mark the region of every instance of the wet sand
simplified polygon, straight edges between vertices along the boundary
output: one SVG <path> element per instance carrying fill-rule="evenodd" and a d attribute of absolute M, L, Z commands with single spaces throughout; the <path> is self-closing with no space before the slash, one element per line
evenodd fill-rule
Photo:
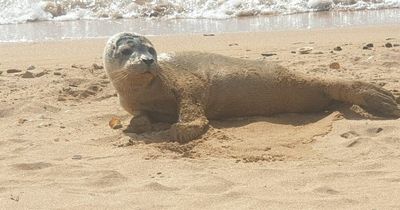
<path fill-rule="evenodd" d="M 129 122 L 130 116 L 120 107 L 114 90 L 100 65 L 105 39 L 87 39 L 26 43 L 0 43 L 0 117 L 1 121 L 0 156 L 0 207 L 7 209 L 282 209 L 290 208 L 313 209 L 400 209 L 400 160 L 400 120 L 379 119 L 369 115 L 356 107 L 339 106 L 322 113 L 302 114 L 286 114 L 268 117 L 255 117 L 211 122 L 212 128 L 200 139 L 184 145 L 160 139 L 152 139 L 150 135 L 125 135 L 121 129 L 111 129 L 107 123 L 114 116 L 120 118 L 125 127 Z M 400 25 L 270 32 L 213 34 L 215 36 L 187 35 L 152 36 L 151 40 L 159 52 L 194 50 L 217 53 L 247 59 L 262 59 L 278 63 L 292 70 L 322 77 L 338 77 L 373 82 L 389 90 L 398 97 L 400 93 Z M 302 47 L 313 47 L 310 54 L 293 53 Z M 372 42 L 374 47 L 364 50 L 363 46 Z M 329 67 L 334 61 L 340 65 L 338 69 Z M 277 54 L 266 58 L 263 53 Z M 389 42 L 393 47 L 384 47 Z M 342 50 L 333 50 L 339 46 Z"/>

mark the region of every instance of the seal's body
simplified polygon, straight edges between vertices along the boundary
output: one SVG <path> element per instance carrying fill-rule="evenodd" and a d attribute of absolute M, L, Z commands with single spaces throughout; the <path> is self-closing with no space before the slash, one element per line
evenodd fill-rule
<path fill-rule="evenodd" d="M 151 129 L 151 122 L 161 121 L 174 123 L 171 128 L 172 136 L 181 141 L 187 141 L 195 138 L 204 133 L 208 125 L 208 119 L 219 119 L 249 116 L 266 116 L 279 113 L 292 113 L 315 112 L 323 110 L 336 101 L 359 105 L 371 113 L 382 116 L 400 116 L 399 108 L 391 93 L 377 86 L 362 82 L 310 78 L 300 74 L 291 72 L 280 66 L 259 61 L 246 60 L 208 53 L 192 52 L 183 52 L 170 55 L 158 60 L 156 52 L 148 39 L 136 34 L 122 33 L 116 35 L 109 40 L 105 50 L 104 61 L 107 73 L 118 92 L 121 104 L 128 112 L 134 115 L 131 124 L 132 130 L 136 132 L 144 132 Z"/>

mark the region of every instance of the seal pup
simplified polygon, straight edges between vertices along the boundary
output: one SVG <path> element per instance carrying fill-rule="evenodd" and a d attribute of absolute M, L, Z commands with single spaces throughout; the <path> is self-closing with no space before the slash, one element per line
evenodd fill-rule
<path fill-rule="evenodd" d="M 323 110 L 336 101 L 358 105 L 367 111 L 375 115 L 385 117 L 400 117 L 400 109 L 393 95 L 388 91 L 380 87 L 365 82 L 314 78 L 290 71 L 278 65 L 259 61 L 239 59 L 211 53 L 193 52 L 178 52 L 168 56 L 157 57 L 157 53 L 151 42 L 145 37 L 135 33 L 120 33 L 111 37 L 107 43 L 104 52 L 104 65 L 107 73 L 118 93 L 121 106 L 128 112 L 133 115 L 130 126 L 131 131 L 138 133 L 146 132 L 151 130 L 153 122 L 167 122 L 172 123 L 170 130 L 172 137 L 182 143 L 197 138 L 208 129 L 208 119 L 219 119 L 249 116 L 265 116 L 281 113 L 293 113 L 316 112 Z"/>

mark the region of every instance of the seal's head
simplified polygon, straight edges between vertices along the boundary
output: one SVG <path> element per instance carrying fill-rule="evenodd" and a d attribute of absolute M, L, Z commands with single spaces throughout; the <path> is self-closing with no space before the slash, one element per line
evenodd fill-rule
<path fill-rule="evenodd" d="M 104 53 L 104 64 L 108 75 L 114 83 L 114 85 L 123 82 L 123 80 L 133 80 L 138 83 L 146 83 L 151 80 L 154 76 L 152 73 L 158 68 L 157 58 L 157 54 L 151 42 L 143 36 L 133 33 L 118 33 L 109 39 L 106 45 Z"/>

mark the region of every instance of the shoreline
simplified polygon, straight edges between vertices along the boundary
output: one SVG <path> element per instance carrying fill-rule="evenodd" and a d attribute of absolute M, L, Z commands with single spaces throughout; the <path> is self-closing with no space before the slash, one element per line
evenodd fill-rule
<path fill-rule="evenodd" d="M 400 9 L 383 9 L 381 10 L 328 12 L 308 13 L 301 13 L 289 15 L 269 16 L 247 17 L 220 20 L 206 19 L 171 19 L 167 20 L 151 19 L 128 19 L 106 20 L 84 20 L 57 22 L 58 21 L 49 21 L 35 22 L 23 24 L 0 25 L 0 31 L 5 32 L 0 35 L 0 43 L 9 42 L 26 42 L 69 39 L 80 39 L 102 37 L 107 37 L 120 31 L 137 31 L 143 34 L 150 35 L 167 35 L 217 33 L 248 32 L 267 32 L 287 30 L 318 29 L 345 27 L 371 26 L 378 25 L 400 25 L 400 19 L 396 18 L 400 15 Z"/>

